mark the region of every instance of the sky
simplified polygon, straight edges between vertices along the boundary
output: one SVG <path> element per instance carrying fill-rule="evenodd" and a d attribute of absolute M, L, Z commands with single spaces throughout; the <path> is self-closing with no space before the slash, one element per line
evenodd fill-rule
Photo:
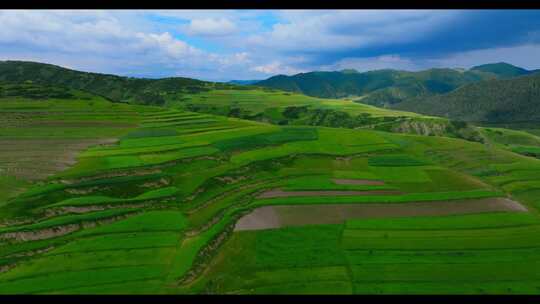
<path fill-rule="evenodd" d="M 528 69 L 540 69 L 540 10 L 86 10 L 67 11 L 63 10 L 0 10 L 0 60 L 23 60 L 43 62 L 78 70 L 136 77 L 187 77 L 213 81 L 264 79 L 279 74 L 289 75 L 317 70 L 326 71 L 348 69 L 363 71 L 389 68 L 413 71 L 436 67 L 466 68 L 485 63 L 506 62 Z"/>

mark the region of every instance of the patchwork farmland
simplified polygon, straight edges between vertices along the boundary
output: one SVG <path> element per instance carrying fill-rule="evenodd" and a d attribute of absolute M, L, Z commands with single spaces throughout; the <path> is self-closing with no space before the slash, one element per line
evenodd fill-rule
<path fill-rule="evenodd" d="M 0 99 L 1 141 L 0 161 L 2 193 L 0 197 L 0 294 L 179 293 L 231 293 L 235 294 L 312 293 L 381 294 L 403 293 L 538 294 L 540 289 L 540 159 L 517 154 L 496 144 L 488 145 L 455 138 L 398 134 L 366 129 L 352 129 L 299 125 L 280 125 L 189 111 L 182 107 L 156 107 L 116 103 L 75 90 L 69 98 L 42 99 L 16 98 Z M 377 109 L 377 115 L 384 115 L 385 109 Z"/>

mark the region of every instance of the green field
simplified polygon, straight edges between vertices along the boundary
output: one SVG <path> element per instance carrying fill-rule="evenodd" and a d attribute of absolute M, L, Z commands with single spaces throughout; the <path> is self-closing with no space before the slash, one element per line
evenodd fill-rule
<path fill-rule="evenodd" d="M 300 107 L 305 106 L 312 106 L 317 108 L 343 111 L 353 115 L 368 114 L 378 117 L 383 116 L 422 116 L 414 113 L 383 109 L 368 105 L 356 103 L 349 100 L 333 99 L 326 99 L 310 97 L 305 95 L 274 90 L 246 89 L 248 90 L 214 90 L 191 95 L 184 100 L 174 103 L 169 104 L 169 106 L 178 106 L 184 103 L 202 106 L 212 106 L 221 107 L 238 108 L 243 111 L 247 111 L 254 115 L 265 112 L 279 115 L 278 110 L 290 106 Z M 275 118 L 283 118 L 283 116 L 276 116 Z"/>
<path fill-rule="evenodd" d="M 356 129 L 360 128 L 412 134 L 446 136 L 478 141 L 482 140 L 475 128 L 468 124 L 459 124 L 444 118 L 416 114 L 416 113 L 379 108 L 374 106 L 356 102 L 350 99 L 327 99 L 312 97 L 295 93 L 285 92 L 267 88 L 243 87 L 244 88 L 213 89 L 200 92 L 183 94 L 181 98 L 170 99 L 165 103 L 168 107 L 185 110 L 264 122 L 280 125 L 308 125 Z"/>
<path fill-rule="evenodd" d="M 302 123 L 301 119 L 285 124 L 271 124 L 259 119 L 241 119 L 220 111 L 234 104 L 249 116 L 264 113 L 270 122 L 282 119 L 285 108 L 307 106 L 375 117 L 418 117 L 409 113 L 394 112 L 345 101 L 319 99 L 274 91 L 210 91 L 192 94 L 190 104 L 217 108 L 207 111 L 176 103 L 160 107 L 115 103 L 77 90 L 53 99 L 0 98 L 0 140 L 5 147 L 0 153 L 0 294 L 176 293 L 299 293 L 380 294 L 405 293 L 540 294 L 540 159 L 519 154 L 516 147 L 535 147 L 533 143 L 514 137 L 488 134 L 487 144 L 447 137 L 401 134 L 369 129 L 337 128 Z M 255 222 L 250 230 L 237 230 L 235 224 L 262 206 L 332 206 L 338 211 L 341 205 L 411 207 L 452 203 L 477 204 L 486 201 L 485 209 L 465 214 L 442 214 L 435 216 L 406 216 L 349 218 L 340 223 L 326 224 L 323 212 L 311 219 L 315 224 L 296 226 L 277 223 L 273 229 L 258 229 Z M 506 199 L 515 205 L 499 204 Z M 296 220 L 291 212 L 288 222 Z"/>
<path fill-rule="evenodd" d="M 257 232 L 245 231 L 235 233 L 212 264 L 210 273 L 200 280 L 197 287 L 206 292 L 229 293 L 313 293 L 382 294 L 387 293 L 430 294 L 463 293 L 467 294 L 518 293 L 537 294 L 540 288 L 538 272 L 540 248 L 538 248 L 538 219 L 530 214 L 488 214 L 423 218 L 403 218 L 390 221 L 384 219 L 351 221 L 343 225 L 326 225 L 298 227 Z"/>

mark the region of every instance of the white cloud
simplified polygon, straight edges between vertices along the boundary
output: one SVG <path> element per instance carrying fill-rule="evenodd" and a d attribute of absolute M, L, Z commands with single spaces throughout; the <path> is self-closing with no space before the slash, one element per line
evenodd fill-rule
<path fill-rule="evenodd" d="M 229 20 L 225 18 L 204 18 L 202 19 L 195 19 L 191 20 L 189 24 L 185 28 L 185 32 L 190 35 L 199 36 L 223 36 L 230 35 L 236 32 L 237 28 L 235 24 Z"/>
<path fill-rule="evenodd" d="M 415 70 L 421 69 L 421 67 L 419 66 L 410 59 L 406 58 L 403 58 L 398 55 L 385 55 L 381 56 L 364 58 L 345 58 L 339 61 L 334 64 L 323 69 L 330 70 L 355 69 L 359 71 L 366 71 L 384 69 Z"/>
<path fill-rule="evenodd" d="M 353 48 L 363 48 L 375 45 L 381 45 L 411 41 L 436 30 L 439 26 L 450 23 L 457 15 L 457 11 L 401 10 L 394 11 L 378 10 L 340 10 L 336 11 L 285 11 L 281 13 L 282 22 L 274 25 L 270 32 L 252 35 L 247 42 L 256 45 L 277 48 L 282 51 L 314 52 L 343 50 Z"/>
<path fill-rule="evenodd" d="M 235 52 L 229 55 L 210 52 L 197 48 L 185 41 L 174 37 L 172 32 L 154 31 L 130 26 L 134 12 L 77 11 L 72 12 L 60 11 L 0 11 L 0 23 L 2 27 L 0 34 L 0 57 L 6 59 L 39 61 L 67 66 L 82 70 L 133 75 L 156 76 L 160 77 L 173 75 L 209 79 L 220 79 L 232 69 L 238 69 L 248 62 L 248 52 Z M 216 70 L 223 71 L 222 75 L 216 75 Z M 200 30 L 204 29 L 200 23 L 196 23 Z"/>
<path fill-rule="evenodd" d="M 160 51 L 164 54 L 173 58 L 180 59 L 183 57 L 192 56 L 202 55 L 202 51 L 195 48 L 180 40 L 173 38 L 170 33 L 166 32 L 161 34 L 153 34 L 137 33 L 135 37 L 139 38 L 142 46 L 150 49 L 155 48 Z"/>
<path fill-rule="evenodd" d="M 268 64 L 255 66 L 250 70 L 270 75 L 281 74 L 289 75 L 296 74 L 304 72 L 304 70 L 299 69 L 289 66 L 285 65 L 278 61 L 275 61 Z"/>
<path fill-rule="evenodd" d="M 457 66 L 467 67 L 487 62 L 504 61 L 528 68 L 540 68 L 540 45 L 532 43 L 538 40 L 540 32 L 530 32 L 527 37 L 529 44 L 511 47 L 503 47 L 443 55 L 411 55 L 418 50 L 409 47 L 405 53 L 394 47 L 397 43 L 408 47 L 429 36 L 434 37 L 444 29 L 450 28 L 463 13 L 459 11 L 399 10 L 340 10 L 292 10 L 288 11 L 234 10 L 108 11 L 18 10 L 0 10 L 0 58 L 40 61 L 71 67 L 75 69 L 135 76 L 162 77 L 174 75 L 212 80 L 245 79 L 258 79 L 277 74 L 293 74 L 315 70 L 336 70 L 352 68 L 362 71 L 387 68 L 415 70 L 438 66 L 452 67 Z"/>
<path fill-rule="evenodd" d="M 219 62 L 222 67 L 225 67 L 233 65 L 243 65 L 251 63 L 252 61 L 248 52 L 241 52 L 239 53 L 234 53 L 229 55 L 225 55 L 219 56 L 214 54 L 212 55 L 212 59 L 218 62 Z"/>

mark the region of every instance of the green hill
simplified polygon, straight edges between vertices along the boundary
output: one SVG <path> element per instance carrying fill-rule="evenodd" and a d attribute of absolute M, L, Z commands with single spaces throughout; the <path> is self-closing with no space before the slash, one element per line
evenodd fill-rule
<path fill-rule="evenodd" d="M 121 103 L 115 103 L 90 93 L 63 87 L 45 86 L 27 83 L 19 84 L 0 84 L 0 153 L 0 203 L 28 186 L 28 181 L 43 179 L 66 168 L 75 162 L 77 153 L 90 146 L 111 143 L 138 125 L 139 120 L 137 112 L 140 106 Z M 153 107 L 146 106 L 144 110 L 151 111 Z"/>
<path fill-rule="evenodd" d="M 469 128 L 457 128 L 446 119 L 427 117 L 413 113 L 379 108 L 346 100 L 316 98 L 300 94 L 295 94 L 269 88 L 207 82 L 185 78 L 141 79 L 75 71 L 52 65 L 31 62 L 7 61 L 0 63 L 0 82 L 9 83 L 16 87 L 22 84 L 38 87 L 45 91 L 55 88 L 78 89 L 102 96 L 112 101 L 134 104 L 156 105 L 193 111 L 285 125 L 310 125 L 352 128 L 370 128 L 385 131 L 430 135 L 442 135 L 479 140 L 469 133 Z M 350 70 L 336 73 L 346 75 L 360 73 Z M 388 69 L 387 73 L 395 73 Z M 379 86 L 374 82 L 371 86 Z"/>
<path fill-rule="evenodd" d="M 43 85 L 59 86 L 82 90 L 104 97 L 113 101 L 155 105 L 162 105 L 167 100 L 176 99 L 183 93 L 193 93 L 218 88 L 230 88 L 235 86 L 231 84 L 207 82 L 193 79 L 180 77 L 157 79 L 151 79 L 124 77 L 113 75 L 76 71 L 49 64 L 20 61 L 0 61 L 0 82 L 22 83 L 27 82 Z"/>
<path fill-rule="evenodd" d="M 472 122 L 508 123 L 529 122 L 540 122 L 540 73 L 529 75 L 511 79 L 490 80 L 467 85 L 447 94 L 425 98 L 414 98 L 393 106 L 392 108 L 420 113 L 440 116 Z"/>
<path fill-rule="evenodd" d="M 380 106 L 387 106 L 398 103 L 408 98 L 446 93 L 466 84 L 496 78 L 507 78 L 527 74 L 529 71 L 504 63 L 479 66 L 469 70 L 447 69 L 432 69 L 415 72 L 392 70 L 379 70 L 360 73 L 353 70 L 348 70 L 329 72 L 315 72 L 303 73 L 291 76 L 279 75 L 256 83 L 256 85 L 305 94 L 310 96 L 328 98 L 339 98 L 357 96 L 359 102 Z"/>
<path fill-rule="evenodd" d="M 532 72 L 522 68 L 514 66 L 510 64 L 502 62 L 498 62 L 500 63 L 487 64 L 476 66 L 470 69 L 473 71 L 480 71 L 490 73 L 496 74 L 499 78 L 508 78 L 525 75 L 529 74 Z"/>

